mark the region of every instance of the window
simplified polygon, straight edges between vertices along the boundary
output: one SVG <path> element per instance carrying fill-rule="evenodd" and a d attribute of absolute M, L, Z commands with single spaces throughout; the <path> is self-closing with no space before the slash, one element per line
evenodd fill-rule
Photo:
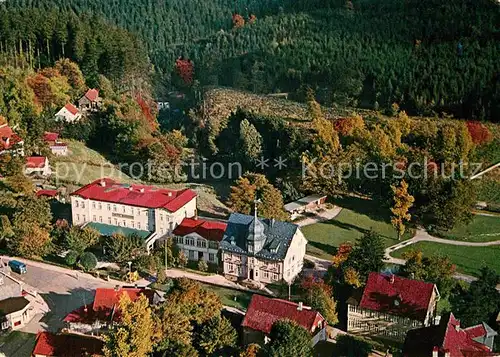
<path fill-rule="evenodd" d="M 96 221 L 96 215 L 93 215 L 93 221 Z"/>
<path fill-rule="evenodd" d="M 123 206 L 123 213 L 126 213 L 126 208 L 127 207 Z"/>
<path fill-rule="evenodd" d="M 20 320 L 15 322 L 14 321 L 14 326 L 18 326 L 21 325 L 21 321 Z"/>
<path fill-rule="evenodd" d="M 94 202 L 92 202 L 92 208 L 95 209 L 96 209 L 96 203 Z"/>
<path fill-rule="evenodd" d="M 209 244 L 209 248 L 218 250 L 219 246 L 218 247 L 218 242 L 216 242 L 210 241 Z"/>
<path fill-rule="evenodd" d="M 135 228 L 135 224 L 133 220 L 131 223 L 131 227 L 134 228 Z"/>
<path fill-rule="evenodd" d="M 110 211 L 111 211 L 111 205 L 109 204 L 107 204 L 107 210 Z"/>
<path fill-rule="evenodd" d="M 189 260 L 195 260 L 195 254 L 194 254 L 195 252 L 191 250 L 189 250 Z"/>
<path fill-rule="evenodd" d="M 118 221 L 116 217 L 114 220 L 114 225 L 117 226 L 118 225 Z"/>
<path fill-rule="evenodd" d="M 127 221 L 123 220 L 123 226 L 126 227 L 126 222 Z"/>
<path fill-rule="evenodd" d="M 266 271 L 263 272 L 263 277 L 267 279 L 269 278 L 269 273 Z"/>
<path fill-rule="evenodd" d="M 79 201 L 77 200 L 75 200 L 75 205 L 78 209 L 79 205 Z"/>
<path fill-rule="evenodd" d="M 117 210 L 117 206 L 115 205 L 113 205 L 113 211 L 116 212 Z"/>
<path fill-rule="evenodd" d="M 141 225 L 140 222 L 137 222 L 137 228 L 140 229 L 141 229 Z"/>
<path fill-rule="evenodd" d="M 111 219 L 112 218 L 108 217 L 108 224 L 111 225 L 112 221 L 111 223 Z"/>
<path fill-rule="evenodd" d="M 86 215 L 83 215 L 83 222 L 86 222 Z"/>
<path fill-rule="evenodd" d="M 80 207 L 85 208 L 85 203 L 86 202 L 82 201 L 82 206 Z"/>
<path fill-rule="evenodd" d="M 80 217 L 79 214 L 76 214 L 76 220 L 77 222 L 80 221 Z"/>
<path fill-rule="evenodd" d="M 164 215 L 160 214 L 160 220 L 163 221 L 163 216 Z"/>
<path fill-rule="evenodd" d="M 198 239 L 197 238 L 196 246 L 200 248 L 206 248 L 206 242 L 204 240 Z"/>
<path fill-rule="evenodd" d="M 99 222 L 102 223 L 103 221 L 102 216 L 99 216 Z"/>
<path fill-rule="evenodd" d="M 215 255 L 213 253 L 209 253 L 209 261 L 214 262 L 215 260 Z"/>
<path fill-rule="evenodd" d="M 186 238 L 186 245 L 194 246 L 195 244 L 194 242 L 194 238 Z"/>
<path fill-rule="evenodd" d="M 98 204 L 98 209 L 101 210 L 102 210 L 102 204 L 100 201 Z"/>

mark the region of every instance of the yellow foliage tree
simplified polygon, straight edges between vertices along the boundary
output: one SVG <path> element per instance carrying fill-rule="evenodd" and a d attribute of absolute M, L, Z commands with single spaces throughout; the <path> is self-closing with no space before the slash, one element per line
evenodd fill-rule
<path fill-rule="evenodd" d="M 403 179 L 398 187 L 391 185 L 394 194 L 393 198 L 394 202 L 394 206 L 390 209 L 393 214 L 391 218 L 391 223 L 395 228 L 397 232 L 398 236 L 398 240 L 400 240 L 406 229 L 404 222 L 410 220 L 411 216 L 408 212 L 412 206 L 414 201 L 414 197 L 408 192 L 408 185 Z"/>

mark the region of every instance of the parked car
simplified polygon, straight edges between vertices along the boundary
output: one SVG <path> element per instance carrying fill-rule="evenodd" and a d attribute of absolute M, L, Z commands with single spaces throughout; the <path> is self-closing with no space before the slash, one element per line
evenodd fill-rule
<path fill-rule="evenodd" d="M 12 271 L 13 271 L 19 274 L 24 274 L 27 272 L 27 268 L 26 264 L 23 263 L 16 260 L 10 260 L 8 264 Z"/>

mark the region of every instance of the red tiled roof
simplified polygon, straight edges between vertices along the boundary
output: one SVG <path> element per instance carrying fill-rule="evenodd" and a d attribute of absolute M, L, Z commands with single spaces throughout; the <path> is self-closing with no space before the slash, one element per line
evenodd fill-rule
<path fill-rule="evenodd" d="M 2 125 L 4 126 L 0 126 L 0 148 L 7 149 L 8 149 L 17 144 L 22 142 L 23 140 L 15 133 L 13 131 L 8 125 Z M 6 139 L 9 139 L 9 144 L 6 143 Z"/>
<path fill-rule="evenodd" d="M 483 324 L 479 324 L 479 325 L 472 326 L 464 329 L 464 330 L 472 339 L 484 336 L 488 333 L 487 332 Z"/>
<path fill-rule="evenodd" d="M 43 196 L 48 197 L 55 197 L 58 195 L 58 191 L 56 190 L 49 190 L 41 189 L 36 192 L 36 196 L 39 197 Z"/>
<path fill-rule="evenodd" d="M 180 190 L 172 190 L 160 188 L 153 186 L 121 184 L 109 178 L 103 178 L 95 181 L 79 189 L 71 194 L 87 199 L 149 208 L 164 208 L 171 212 L 175 212 L 196 197 L 196 192 L 190 189 Z"/>
<path fill-rule="evenodd" d="M 99 91 L 96 89 L 90 89 L 85 93 L 85 97 L 91 101 L 93 102 L 97 99 L 99 95 Z"/>
<path fill-rule="evenodd" d="M 485 345 L 473 340 L 469 333 L 464 329 L 460 328 L 460 322 L 456 319 L 452 313 L 444 315 L 441 319 L 440 324 L 408 331 L 403 350 L 403 356 L 412 357 L 431 356 L 433 350 L 437 348 L 438 356 L 444 356 L 447 351 L 451 357 L 481 357 L 492 356 L 490 349 Z M 475 326 L 470 329 L 475 330 L 477 326 Z"/>
<path fill-rule="evenodd" d="M 227 225 L 228 224 L 224 222 L 207 220 L 190 218 L 184 218 L 182 222 L 174 229 L 173 233 L 174 235 L 183 236 L 188 235 L 186 234 L 196 233 L 208 240 L 215 241 L 221 241 L 224 235 Z"/>
<path fill-rule="evenodd" d="M 242 323 L 242 327 L 247 327 L 268 334 L 270 333 L 272 326 L 276 321 L 283 319 L 288 319 L 294 321 L 307 330 L 312 333 L 315 326 L 324 320 L 321 314 L 308 308 L 303 308 L 300 312 L 298 309 L 298 304 L 286 300 L 269 298 L 258 294 L 254 294 L 248 307 L 247 312 Z"/>
<path fill-rule="evenodd" d="M 102 340 L 96 338 L 79 335 L 61 334 L 57 335 L 49 332 L 40 332 L 37 334 L 36 343 L 32 355 L 52 356 L 63 357 L 95 356 L 101 356 L 103 355 L 102 351 L 104 344 Z"/>
<path fill-rule="evenodd" d="M 26 158 L 26 166 L 29 168 L 42 168 L 45 166 L 46 158 L 47 157 L 36 157 L 32 156 Z"/>
<path fill-rule="evenodd" d="M 137 300 L 142 293 L 144 295 L 152 302 L 154 291 L 149 289 L 133 288 L 121 288 L 117 290 L 110 288 L 97 288 L 96 291 L 92 309 L 96 315 L 98 315 L 101 319 L 110 316 L 113 312 L 113 310 L 117 308 L 119 304 L 120 298 L 123 294 L 127 294 L 130 298 L 133 301 Z M 118 319 L 118 314 L 114 313 L 114 320 Z"/>
<path fill-rule="evenodd" d="M 78 109 L 71 103 L 67 103 L 65 106 L 66 109 L 73 115 L 77 115 L 78 113 Z"/>
<path fill-rule="evenodd" d="M 377 311 L 424 321 L 426 317 L 434 288 L 434 284 L 421 281 L 408 279 L 397 276 L 392 276 L 395 280 L 391 283 L 391 276 L 389 276 L 373 272 L 369 276 L 360 304 L 360 308 Z"/>
<path fill-rule="evenodd" d="M 45 132 L 44 135 L 44 141 L 49 142 L 54 142 L 59 139 L 59 135 L 58 133 L 50 132 Z"/>

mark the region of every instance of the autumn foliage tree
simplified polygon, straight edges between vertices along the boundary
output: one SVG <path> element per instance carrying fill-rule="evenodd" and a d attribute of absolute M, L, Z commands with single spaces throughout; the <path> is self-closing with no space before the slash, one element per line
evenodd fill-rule
<path fill-rule="evenodd" d="M 492 135 L 490 131 L 483 123 L 476 121 L 467 121 L 466 125 L 472 139 L 475 145 L 481 145 L 488 142 L 492 140 Z"/>
<path fill-rule="evenodd" d="M 415 200 L 413 196 L 408 192 L 408 185 L 406 181 L 402 180 L 399 186 L 391 186 L 394 194 L 393 198 L 394 202 L 394 206 L 390 209 L 393 214 L 391 218 L 391 224 L 395 227 L 398 237 L 398 241 L 402 237 L 406 229 L 404 221 L 410 221 L 411 216 L 408 212 L 412 205 Z"/>
<path fill-rule="evenodd" d="M 190 60 L 181 57 L 176 60 L 175 66 L 175 70 L 177 74 L 182 80 L 184 84 L 189 86 L 193 83 L 194 77 L 194 63 Z"/>
<path fill-rule="evenodd" d="M 240 14 L 236 13 L 232 16 L 233 29 L 234 28 L 240 28 L 244 27 L 245 23 L 245 19 Z"/>
<path fill-rule="evenodd" d="M 259 217 L 272 218 L 279 220 L 285 220 L 289 218 L 283 207 L 283 199 L 280 191 L 271 184 L 264 175 L 252 173 L 246 173 L 236 181 L 234 186 L 231 187 L 231 193 L 227 205 L 233 210 L 245 214 L 252 214 L 254 210 L 254 203 L 255 199 L 261 199 L 257 206 L 258 213 Z"/>
<path fill-rule="evenodd" d="M 338 321 L 338 315 L 336 309 L 336 303 L 333 298 L 333 294 L 332 287 L 324 282 L 321 278 L 316 278 L 312 275 L 308 275 L 303 277 L 300 283 L 300 288 L 301 296 L 304 300 L 305 303 L 313 309 L 321 313 L 323 317 L 327 320 L 330 325 L 335 325 Z"/>

